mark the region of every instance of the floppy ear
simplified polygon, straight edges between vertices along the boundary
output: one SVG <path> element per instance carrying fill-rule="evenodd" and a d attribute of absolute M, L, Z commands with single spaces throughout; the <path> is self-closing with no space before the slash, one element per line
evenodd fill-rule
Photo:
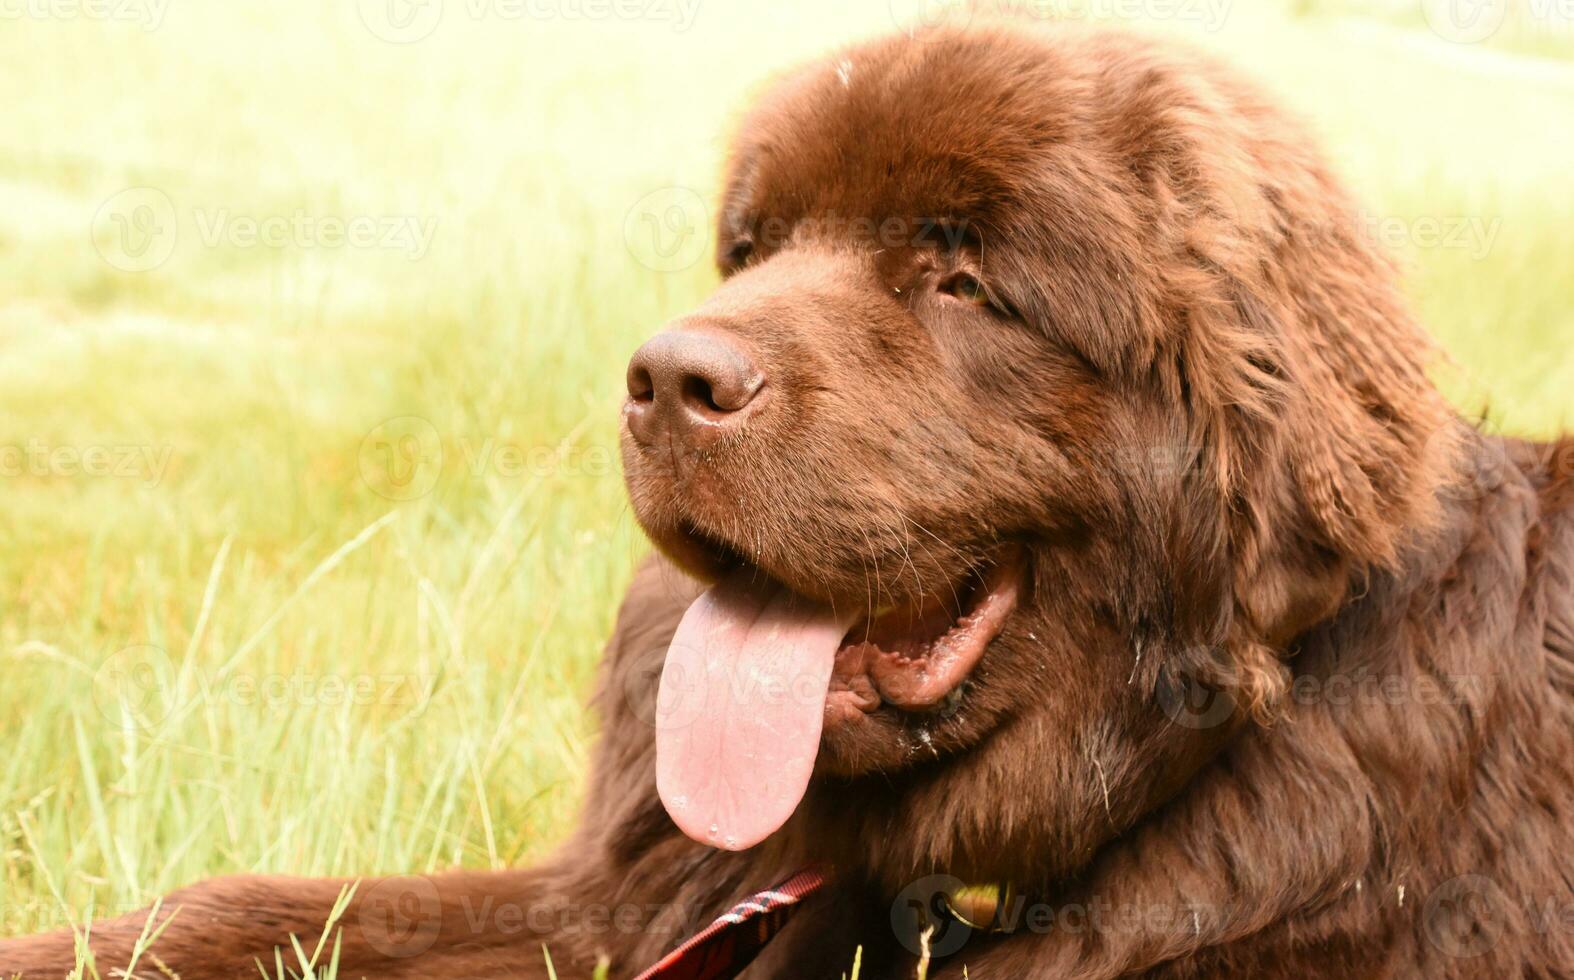
<path fill-rule="evenodd" d="M 1318 427 L 1305 399 L 1306 378 L 1294 344 L 1288 341 L 1283 314 L 1238 279 L 1225 282 L 1231 325 L 1222 334 L 1234 348 L 1221 363 L 1231 365 L 1232 378 L 1222 382 L 1226 400 L 1223 415 L 1234 418 L 1222 449 L 1248 458 L 1231 469 L 1221 490 L 1231 501 L 1228 523 L 1232 554 L 1232 602 L 1239 640 L 1262 647 L 1254 655 L 1258 660 L 1282 650 L 1306 629 L 1333 613 L 1343 597 L 1357 556 L 1339 550 L 1314 530 L 1334 515 L 1319 510 L 1294 462 L 1297 454 L 1317 453 Z M 1259 398 L 1256 411 L 1243 418 L 1239 409 L 1244 393 L 1272 391 L 1271 398 Z"/>
<path fill-rule="evenodd" d="M 1180 307 L 1174 352 L 1166 372 L 1173 388 L 1165 397 L 1185 407 L 1189 461 L 1182 474 L 1180 504 L 1173 512 L 1167 540 L 1167 564 L 1175 577 L 1168 591 L 1177 598 L 1172 621 L 1180 646 L 1173 668 L 1208 686 L 1231 691 L 1238 703 L 1265 719 L 1288 685 L 1278 646 L 1301 627 L 1286 620 L 1310 620 L 1332 611 L 1334 587 L 1303 550 L 1291 548 L 1275 533 L 1292 501 L 1282 469 L 1286 441 L 1285 422 L 1295 383 L 1285 363 L 1285 352 L 1263 310 L 1219 269 L 1201 261 L 1180 285 L 1190 300 Z"/>
<path fill-rule="evenodd" d="M 1438 349 L 1414 321 L 1397 287 L 1397 269 L 1360 231 L 1355 211 L 1325 173 L 1316 172 L 1311 180 L 1272 194 L 1273 233 L 1260 236 L 1273 259 L 1262 267 L 1259 280 L 1236 283 L 1244 323 L 1278 336 L 1293 376 L 1283 418 L 1284 456 L 1281 470 L 1294 494 L 1293 510 L 1282 516 L 1305 523 L 1275 528 L 1280 538 L 1301 538 L 1300 548 L 1317 548 L 1349 564 L 1355 572 L 1396 568 L 1403 551 L 1428 536 L 1438 523 L 1441 492 L 1455 471 L 1461 429 L 1456 415 L 1427 375 Z"/>
<path fill-rule="evenodd" d="M 1454 447 L 1453 415 L 1424 372 L 1430 348 L 1392 288 L 1386 261 L 1333 218 L 1313 250 L 1290 233 L 1270 245 L 1274 261 L 1232 269 L 1197 255 L 1180 293 L 1185 296 L 1178 359 L 1182 391 L 1188 401 L 1200 456 L 1186 491 L 1195 524 L 1178 529 L 1176 563 L 1193 595 L 1216 602 L 1222 681 L 1260 711 L 1275 702 L 1285 682 L 1280 660 L 1297 636 L 1338 609 L 1355 578 L 1397 564 L 1402 551 L 1432 529 Z M 1207 568 L 1227 569 L 1228 583 L 1207 575 Z"/>

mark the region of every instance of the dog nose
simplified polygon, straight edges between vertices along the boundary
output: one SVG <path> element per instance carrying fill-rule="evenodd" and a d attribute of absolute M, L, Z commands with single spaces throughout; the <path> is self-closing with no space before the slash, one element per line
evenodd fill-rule
<path fill-rule="evenodd" d="M 628 399 L 625 410 L 631 435 L 639 442 L 649 446 L 669 436 L 688 448 L 702 449 L 741 424 L 765 384 L 765 377 L 737 342 L 716 333 L 672 328 L 657 335 L 636 351 L 629 364 L 627 374 Z"/>

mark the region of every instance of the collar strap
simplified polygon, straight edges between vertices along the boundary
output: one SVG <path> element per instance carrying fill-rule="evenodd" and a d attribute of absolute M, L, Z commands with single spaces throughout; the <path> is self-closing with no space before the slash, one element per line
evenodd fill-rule
<path fill-rule="evenodd" d="M 634 980 L 733 980 L 782 929 L 804 901 L 824 887 L 826 878 L 824 870 L 812 867 L 800 871 L 772 887 L 745 898 L 698 933 L 667 954 L 660 961 L 637 976 Z M 1015 892 L 1010 882 L 988 885 L 967 886 L 938 894 L 938 910 L 973 930 L 985 933 L 1010 933 L 1018 926 Z"/>
<path fill-rule="evenodd" d="M 638 975 L 637 980 L 730 980 L 738 975 L 781 930 L 803 901 L 821 889 L 826 882 L 822 870 L 811 868 L 800 871 L 770 888 L 750 896 L 735 905 L 699 933 L 684 942 L 653 966 Z"/>

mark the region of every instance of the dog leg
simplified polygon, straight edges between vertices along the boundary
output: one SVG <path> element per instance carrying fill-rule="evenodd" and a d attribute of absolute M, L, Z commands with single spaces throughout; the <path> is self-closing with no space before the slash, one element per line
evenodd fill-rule
<path fill-rule="evenodd" d="M 150 926 L 150 909 L 92 925 L 87 943 L 98 973 L 106 978 L 135 964 L 134 976 L 202 980 L 259 975 L 258 964 L 271 976 L 277 974 L 276 950 L 287 968 L 304 973 L 297 946 L 321 968 L 338 955 L 340 977 L 547 977 L 545 945 L 560 976 L 589 976 L 610 934 L 575 928 L 566 889 L 574 888 L 574 875 L 549 867 L 515 872 L 467 872 L 361 880 L 304 879 L 270 876 L 234 876 L 215 879 L 173 893 L 160 905 Z M 76 935 L 69 930 L 0 942 L 0 977 L 62 978 L 78 964 Z M 323 933 L 344 890 L 355 888 L 325 937 Z M 157 935 L 138 956 L 137 942 L 145 933 Z"/>

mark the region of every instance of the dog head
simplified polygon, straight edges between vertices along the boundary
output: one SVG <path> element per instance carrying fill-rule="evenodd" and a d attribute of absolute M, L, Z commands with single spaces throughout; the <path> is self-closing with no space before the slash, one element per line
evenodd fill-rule
<path fill-rule="evenodd" d="M 716 234 L 722 283 L 711 298 L 644 345 L 629 365 L 623 453 L 634 512 L 660 550 L 714 588 L 691 608 L 670 652 L 662 689 L 676 720 L 658 738 L 658 782 L 670 813 L 691 835 L 719 846 L 749 847 L 792 818 L 809 783 L 827 787 L 798 818 L 832 813 L 913 870 L 942 863 L 978 876 L 1065 873 L 1182 786 L 1240 727 L 1270 714 L 1286 683 L 1282 657 L 1297 635 L 1335 611 L 1354 576 L 1389 563 L 1429 523 L 1449 454 L 1448 411 L 1424 376 L 1428 347 L 1397 295 L 1390 267 L 1360 235 L 1353 208 L 1294 125 L 1209 59 L 1117 34 L 1077 30 L 947 29 L 858 47 L 781 79 L 744 121 L 731 154 Z M 855 814 L 841 809 L 848 787 L 868 787 Z M 988 855 L 965 847 L 978 838 L 997 842 Z"/>

